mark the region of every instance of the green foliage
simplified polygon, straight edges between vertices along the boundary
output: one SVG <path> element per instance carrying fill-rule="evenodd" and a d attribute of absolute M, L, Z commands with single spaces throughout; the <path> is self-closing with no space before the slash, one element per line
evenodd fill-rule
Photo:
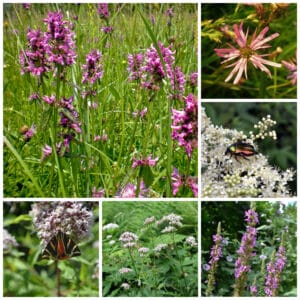
<path fill-rule="evenodd" d="M 296 202 L 264 202 L 255 202 L 259 220 L 257 227 L 257 239 L 254 251 L 256 254 L 251 261 L 251 271 L 248 276 L 247 289 L 244 296 L 250 296 L 249 287 L 253 282 L 255 278 L 260 290 L 264 296 L 263 290 L 265 282 L 266 270 L 261 274 L 261 260 L 259 256 L 263 254 L 267 257 L 265 264 L 270 261 L 273 251 L 277 251 L 282 239 L 283 232 L 283 244 L 286 249 L 287 262 L 282 272 L 278 296 L 296 296 L 296 283 L 297 241 L 295 236 L 297 225 L 297 211 Z M 242 236 L 246 229 L 246 224 L 244 214 L 250 207 L 250 202 L 229 202 L 225 201 L 219 202 L 208 201 L 202 203 L 201 217 L 202 239 L 201 237 L 202 253 L 202 265 L 207 264 L 210 258 L 210 250 L 212 246 L 212 235 L 216 234 L 217 223 L 222 221 L 222 237 L 229 242 L 222 245 L 222 256 L 218 263 L 218 269 L 215 275 L 216 280 L 216 284 L 214 292 L 214 296 L 232 296 L 233 292 L 235 262 L 238 256 L 237 251 L 239 248 Z M 205 294 L 208 272 L 202 269 L 202 294 Z"/>
<path fill-rule="evenodd" d="M 190 247 L 185 242 L 186 236 L 197 236 L 197 202 L 117 202 L 103 202 L 103 224 L 114 223 L 118 224 L 119 228 L 103 231 L 103 296 L 113 296 L 144 297 L 149 296 L 153 297 L 166 296 L 172 297 L 177 296 L 196 296 L 198 292 L 197 289 L 198 282 L 197 275 L 197 247 Z M 162 217 L 172 213 L 183 216 L 182 225 L 176 232 L 162 234 L 160 229 L 153 224 L 143 225 L 145 219 L 154 216 L 156 221 Z M 143 247 L 149 248 L 149 251 L 142 256 L 138 253 L 137 249 L 129 248 L 122 248 L 119 239 L 120 235 L 127 230 L 138 235 L 138 248 Z M 157 252 L 153 249 L 159 244 L 167 244 L 167 248 Z M 131 272 L 124 274 L 120 274 L 119 270 L 124 267 L 131 268 Z M 124 282 L 130 284 L 130 288 L 126 290 L 121 287 Z"/>
<path fill-rule="evenodd" d="M 40 260 L 40 257 L 42 249 L 39 241 L 33 229 L 31 218 L 28 214 L 31 209 L 31 202 L 4 202 L 4 227 L 16 240 L 19 246 L 14 246 L 8 251 L 4 250 L 3 261 L 3 293 L 5 297 L 51 297 L 56 296 L 56 292 L 57 286 L 55 265 L 52 260 Z M 98 297 L 99 293 L 98 286 L 98 270 L 96 265 L 98 261 L 98 253 L 99 249 L 94 244 L 98 239 L 99 233 L 98 224 L 96 221 L 92 229 L 91 238 L 79 244 L 81 252 L 81 256 L 72 258 L 68 260 L 59 261 L 58 266 L 61 273 L 61 293 L 65 296 L 91 296 Z M 94 211 L 95 220 L 98 220 L 98 208 L 95 206 Z"/>

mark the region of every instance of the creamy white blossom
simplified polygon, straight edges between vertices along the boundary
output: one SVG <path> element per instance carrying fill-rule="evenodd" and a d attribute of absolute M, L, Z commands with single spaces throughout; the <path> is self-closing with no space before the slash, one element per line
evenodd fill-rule
<path fill-rule="evenodd" d="M 276 140 L 276 134 L 269 128 L 277 123 L 271 120 L 270 115 L 262 119 L 254 129 L 260 131 L 256 134 L 250 132 L 249 137 L 243 132 L 232 129 L 228 129 L 213 125 L 205 112 L 204 108 L 202 108 L 201 127 L 201 153 L 202 175 L 202 197 L 207 198 L 251 197 L 264 198 L 275 198 L 290 197 L 295 196 L 289 191 L 288 183 L 294 179 L 295 172 L 291 169 L 287 169 L 286 171 L 282 171 L 270 165 L 266 156 L 260 153 L 246 158 L 240 157 L 236 160 L 234 156 L 224 155 L 228 146 L 241 140 L 252 145 L 258 152 L 258 146 L 254 144 L 257 139 L 262 139 L 268 136 Z"/>

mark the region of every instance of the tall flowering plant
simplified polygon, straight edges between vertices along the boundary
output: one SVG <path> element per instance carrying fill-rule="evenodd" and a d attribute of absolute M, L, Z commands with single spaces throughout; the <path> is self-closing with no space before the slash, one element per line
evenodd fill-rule
<path fill-rule="evenodd" d="M 219 222 L 218 225 L 217 230 L 217 234 L 213 235 L 213 240 L 214 244 L 211 249 L 210 256 L 210 260 L 207 269 L 209 269 L 208 280 L 206 292 L 206 296 L 211 296 L 213 292 L 216 283 L 215 274 L 217 270 L 218 264 L 219 259 L 222 257 L 222 242 L 223 238 L 221 234 L 221 222 Z"/>
<path fill-rule="evenodd" d="M 243 235 L 240 248 L 237 252 L 239 254 L 238 258 L 235 263 L 235 271 L 234 273 L 235 279 L 234 296 L 242 296 L 243 292 L 245 288 L 247 279 L 247 275 L 251 270 L 250 264 L 251 260 L 255 254 L 253 251 L 256 244 L 257 233 L 257 229 L 254 227 L 259 223 L 258 215 L 253 208 L 252 208 L 245 212 L 245 221 L 247 222 L 246 231 Z"/>

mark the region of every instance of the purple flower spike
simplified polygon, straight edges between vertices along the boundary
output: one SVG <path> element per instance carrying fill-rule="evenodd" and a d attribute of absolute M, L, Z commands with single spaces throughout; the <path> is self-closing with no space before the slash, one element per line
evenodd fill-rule
<path fill-rule="evenodd" d="M 97 50 L 91 50 L 91 51 L 86 57 L 86 64 L 82 66 L 83 73 L 84 71 L 83 76 L 82 83 L 86 83 L 89 82 L 90 84 L 94 84 L 97 80 L 102 78 L 103 76 L 103 70 L 102 66 L 100 62 L 102 54 Z"/>

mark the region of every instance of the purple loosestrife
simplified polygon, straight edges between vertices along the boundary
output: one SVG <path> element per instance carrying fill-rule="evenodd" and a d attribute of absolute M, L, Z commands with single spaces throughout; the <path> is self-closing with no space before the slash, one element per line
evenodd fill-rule
<path fill-rule="evenodd" d="M 216 54 L 224 59 L 221 64 L 231 62 L 236 59 L 236 61 L 226 66 L 226 68 L 234 67 L 224 82 L 230 81 L 233 76 L 236 75 L 233 84 L 238 84 L 242 77 L 243 73 L 245 74 L 245 78 L 248 79 L 247 74 L 247 66 L 249 62 L 256 68 L 258 68 L 262 71 L 267 73 L 270 78 L 272 78 L 271 73 L 265 65 L 276 67 L 281 67 L 281 64 L 270 61 L 263 58 L 264 57 L 269 56 L 269 54 L 261 54 L 257 51 L 264 49 L 272 47 L 266 43 L 274 39 L 279 36 L 279 33 L 275 33 L 265 38 L 265 34 L 269 31 L 269 27 L 265 27 L 257 36 L 257 28 L 255 31 L 251 39 L 249 41 L 248 36 L 249 29 L 248 27 L 246 34 L 243 30 L 243 23 L 239 24 L 241 25 L 234 24 L 234 35 L 232 38 L 234 42 L 238 45 L 238 49 L 229 43 L 229 48 L 215 49 Z"/>
<path fill-rule="evenodd" d="M 102 78 L 103 76 L 103 70 L 101 62 L 101 53 L 97 50 L 92 50 L 87 54 L 86 59 L 86 64 L 82 66 L 83 76 L 82 83 L 86 83 L 89 82 L 90 84 L 94 84 L 97 80 Z"/>
<path fill-rule="evenodd" d="M 198 72 L 192 72 L 189 77 L 189 84 L 192 88 L 196 88 L 198 85 Z"/>
<path fill-rule="evenodd" d="M 76 56 L 75 50 L 74 33 L 71 29 L 71 25 L 68 21 L 64 21 L 63 17 L 61 12 L 49 12 L 48 17 L 44 19 L 44 23 L 47 24 L 48 30 L 45 34 L 45 46 L 46 52 L 48 56 L 48 61 L 58 65 L 64 66 L 68 66 L 74 64 Z"/>
<path fill-rule="evenodd" d="M 190 93 L 185 99 L 185 106 L 184 110 L 178 110 L 172 109 L 172 118 L 173 122 L 172 127 L 172 139 L 177 140 L 179 145 L 185 148 L 187 154 L 189 159 L 191 158 L 193 149 L 197 148 L 198 140 L 198 113 L 197 115 L 198 109 L 198 104 L 197 97 Z"/>
<path fill-rule="evenodd" d="M 211 296 L 214 289 L 216 283 L 215 276 L 216 271 L 218 266 L 218 262 L 219 260 L 222 256 L 222 242 L 223 238 L 221 235 L 221 222 L 219 222 L 218 225 L 217 230 L 217 234 L 212 236 L 214 244 L 211 249 L 210 254 L 210 260 L 208 264 L 209 268 L 207 266 L 207 270 L 209 270 L 207 287 L 206 292 L 206 296 Z"/>
<path fill-rule="evenodd" d="M 247 273 L 251 271 L 250 265 L 250 261 L 255 254 L 253 250 L 256 244 L 256 239 L 257 231 L 255 227 L 259 222 L 257 213 L 252 208 L 245 212 L 245 221 L 247 222 L 246 231 L 243 235 L 240 248 L 237 252 L 239 254 L 238 258 L 235 263 L 235 273 L 234 271 L 235 279 L 234 296 L 242 296 L 243 291 L 244 291 L 247 278 Z"/>
<path fill-rule="evenodd" d="M 35 30 L 31 29 L 28 29 L 27 37 L 28 43 L 27 50 L 21 52 L 20 55 L 21 74 L 30 73 L 35 76 L 41 76 L 50 70 L 50 65 L 49 65 L 46 53 L 46 42 L 43 34 L 39 29 Z"/>
<path fill-rule="evenodd" d="M 33 224 L 37 232 L 38 237 L 42 240 L 43 246 L 46 246 L 53 236 L 59 231 L 61 231 L 67 234 L 72 235 L 78 240 L 81 240 L 90 234 L 91 227 L 93 223 L 93 213 L 86 208 L 83 203 L 76 201 L 77 202 L 63 201 L 65 202 L 57 201 L 53 201 L 51 202 L 46 201 L 42 202 L 37 202 L 32 205 L 32 209 L 29 214 L 32 218 Z"/>
<path fill-rule="evenodd" d="M 281 274 L 286 264 L 286 259 L 287 261 L 285 247 L 281 244 L 276 255 L 276 257 L 274 257 L 274 253 L 271 260 L 267 265 L 267 274 L 264 291 L 265 291 L 266 296 L 277 296 L 277 294 L 279 287 Z"/>

